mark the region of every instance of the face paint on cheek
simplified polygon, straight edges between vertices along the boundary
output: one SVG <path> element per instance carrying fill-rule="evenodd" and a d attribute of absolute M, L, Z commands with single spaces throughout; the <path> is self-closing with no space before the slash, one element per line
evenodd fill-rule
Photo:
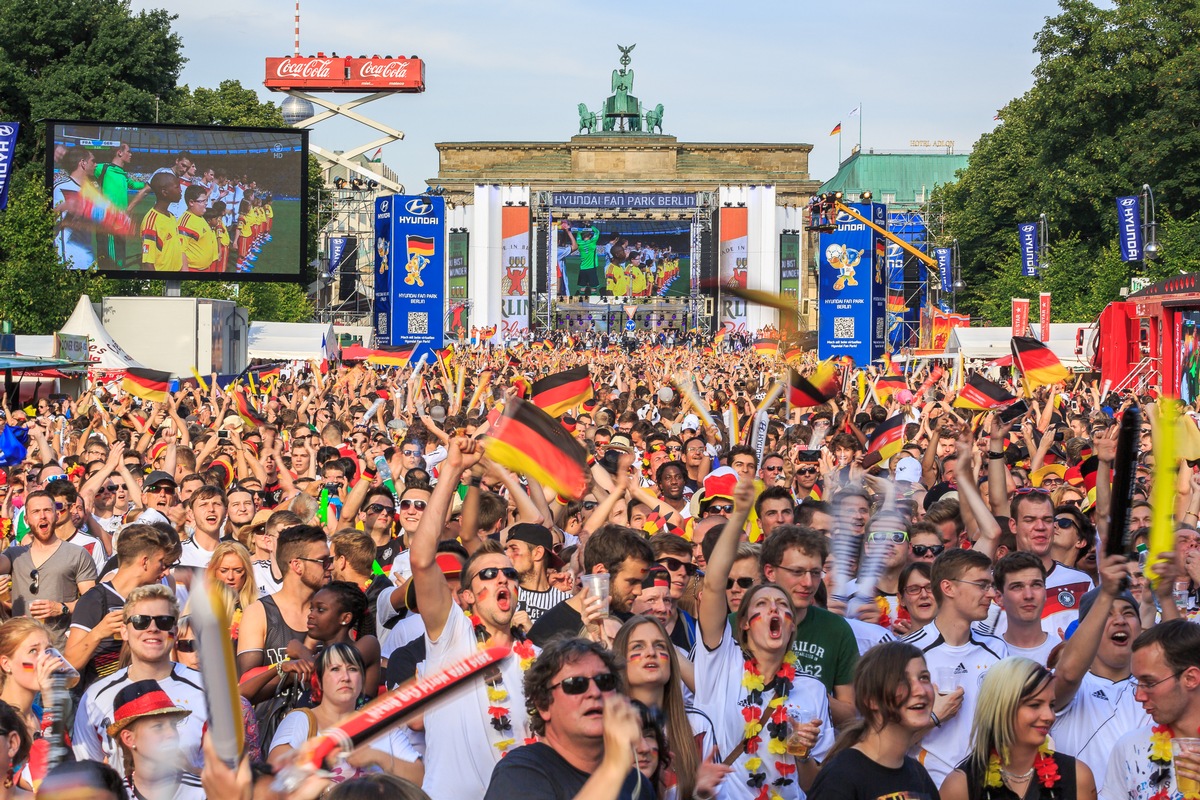
<path fill-rule="evenodd" d="M 765 615 L 761 612 L 756 612 L 750 616 L 748 620 L 748 624 L 753 624 L 757 620 L 763 617 Z"/>
<path fill-rule="evenodd" d="M 21 665 L 23 671 L 32 672 L 35 668 L 35 664 L 33 663 L 22 662 Z"/>
<path fill-rule="evenodd" d="M 627 658 L 627 662 L 630 663 L 641 660 L 645 657 L 643 653 L 632 653 Z"/>
<path fill-rule="evenodd" d="M 477 603 L 482 601 L 489 595 L 489 591 L 486 587 L 479 590 L 476 594 L 476 601 Z"/>

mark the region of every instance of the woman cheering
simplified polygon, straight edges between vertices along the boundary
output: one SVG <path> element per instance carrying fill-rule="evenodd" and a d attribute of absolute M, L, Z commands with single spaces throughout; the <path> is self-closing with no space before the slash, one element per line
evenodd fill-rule
<path fill-rule="evenodd" d="M 795 632 L 795 612 L 789 594 L 771 582 L 750 588 L 743 597 L 732 628 L 727 620 L 726 582 L 735 558 L 737 545 L 754 499 L 753 481 L 742 480 L 734 491 L 734 511 L 721 531 L 707 567 L 699 608 L 700 643 L 695 652 L 696 697 L 700 708 L 714 721 L 718 750 L 734 770 L 721 784 L 720 795 L 729 800 L 773 799 L 797 800 L 805 795 L 833 741 L 824 685 L 798 671 L 791 647 Z"/>

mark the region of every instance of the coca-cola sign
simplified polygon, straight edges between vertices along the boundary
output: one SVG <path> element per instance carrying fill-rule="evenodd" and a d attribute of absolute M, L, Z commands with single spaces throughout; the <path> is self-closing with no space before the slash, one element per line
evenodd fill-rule
<path fill-rule="evenodd" d="M 385 61 L 377 62 L 373 60 L 367 60 L 357 64 L 357 76 L 365 78 L 406 78 L 409 65 L 409 60 L 397 61 Z"/>
<path fill-rule="evenodd" d="M 423 92 L 425 88 L 423 63 L 419 58 L 405 57 L 327 57 L 323 53 L 313 57 L 266 58 L 265 87 L 275 90 L 302 89 L 327 92 L 359 92 L 366 91 Z"/>
<path fill-rule="evenodd" d="M 312 58 L 308 59 L 298 58 L 286 58 L 280 60 L 275 69 L 275 75 L 280 78 L 332 78 L 332 66 L 335 59 L 327 58 Z"/>

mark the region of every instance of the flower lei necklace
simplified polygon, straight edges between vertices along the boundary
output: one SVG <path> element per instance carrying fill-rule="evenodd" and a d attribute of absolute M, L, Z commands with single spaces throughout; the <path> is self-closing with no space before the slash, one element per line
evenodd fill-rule
<path fill-rule="evenodd" d="M 507 705 L 510 697 L 499 668 L 495 667 L 484 674 L 488 701 L 488 711 L 492 728 L 503 737 L 492 745 L 500 751 L 502 758 L 515 743 L 511 713 Z M 519 628 L 512 628 L 512 635 L 514 640 L 513 653 L 518 656 L 520 669 L 525 672 L 537 657 L 532 644 Z M 486 649 L 491 637 L 479 616 L 468 611 L 467 615 L 472 625 L 479 649 Z M 529 744 L 537 740 L 533 738 L 526 738 L 523 744 Z"/>
<path fill-rule="evenodd" d="M 1156 793 L 1149 800 L 1168 800 L 1169 794 L 1167 787 L 1170 766 L 1172 762 L 1172 746 L 1173 732 L 1169 725 L 1153 725 L 1150 740 L 1150 749 L 1149 760 L 1158 767 L 1150 779 L 1150 783 L 1159 787 Z M 1200 798 L 1200 794 L 1194 793 L 1184 793 L 1185 800 L 1196 800 Z"/>
<path fill-rule="evenodd" d="M 754 659 L 744 661 L 744 672 L 741 683 L 748 691 L 742 714 L 745 720 L 744 737 L 744 752 L 750 756 L 745 765 L 749 774 L 747 785 L 760 791 L 755 800 L 782 800 L 775 788 L 790 785 L 797 766 L 786 761 L 775 760 L 774 765 L 780 776 L 768 787 L 762 758 L 759 754 L 762 738 L 760 734 L 765 724 L 768 733 L 767 754 L 775 756 L 786 756 L 786 739 L 789 725 L 785 703 L 796 675 L 797 656 L 790 649 L 773 679 L 767 684 Z M 767 705 L 765 713 L 760 709 L 764 691 L 769 689 L 775 694 Z"/>
<path fill-rule="evenodd" d="M 1034 773 L 1036 773 L 1038 783 L 1047 791 L 1045 798 L 1053 798 L 1057 795 L 1054 790 L 1061 779 L 1057 764 L 1053 758 L 1054 753 L 1048 737 L 1038 748 L 1038 753 L 1034 761 Z M 985 780 L 985 800 L 990 800 L 992 794 L 990 790 L 999 788 L 1003 786 L 1003 780 L 1001 764 L 999 754 L 993 750 L 989 759 Z"/>
<path fill-rule="evenodd" d="M 875 599 L 876 605 L 880 612 L 879 625 L 890 631 L 893 623 L 893 621 L 890 616 L 890 604 L 886 598 L 878 594 Z M 910 616 L 907 610 L 902 605 L 898 605 L 895 622 L 910 620 Z"/>

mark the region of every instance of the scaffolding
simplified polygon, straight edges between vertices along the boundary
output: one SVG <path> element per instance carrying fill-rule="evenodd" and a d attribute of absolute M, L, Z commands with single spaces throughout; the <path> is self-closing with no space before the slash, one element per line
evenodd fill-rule
<path fill-rule="evenodd" d="M 320 232 L 321 268 L 316 286 L 317 320 L 340 325 L 371 325 L 374 291 L 375 203 L 376 193 L 368 190 L 324 188 L 318 194 L 322 205 L 328 203 L 330 218 Z M 356 251 L 353 259 L 344 253 L 340 264 L 332 264 L 330 258 L 332 241 L 340 237 L 353 237 Z"/>

